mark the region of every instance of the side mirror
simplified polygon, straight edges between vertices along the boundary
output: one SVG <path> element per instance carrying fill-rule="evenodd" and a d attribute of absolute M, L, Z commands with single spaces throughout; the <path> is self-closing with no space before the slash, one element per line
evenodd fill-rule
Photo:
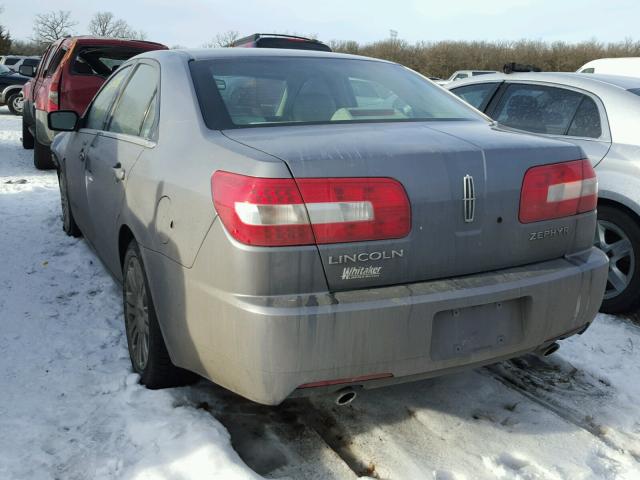
<path fill-rule="evenodd" d="M 58 111 L 54 111 L 49 113 L 47 117 L 48 125 L 49 129 L 55 131 L 76 131 L 79 124 L 79 117 L 76 112 L 68 110 L 62 110 Z"/>
<path fill-rule="evenodd" d="M 19 72 L 21 75 L 33 78 L 35 75 L 35 67 L 31 65 L 21 65 L 19 68 Z"/>

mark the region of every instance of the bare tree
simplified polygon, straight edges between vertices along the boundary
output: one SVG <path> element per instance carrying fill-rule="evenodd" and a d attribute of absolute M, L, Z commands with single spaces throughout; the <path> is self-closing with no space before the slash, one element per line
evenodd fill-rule
<path fill-rule="evenodd" d="M 218 33 L 212 40 L 204 44 L 203 43 L 203 48 L 215 48 L 228 47 L 236 41 L 239 37 L 239 32 L 232 30 L 222 33 Z"/>
<path fill-rule="evenodd" d="M 131 27 L 125 20 L 115 18 L 114 14 L 110 12 L 98 12 L 92 17 L 88 28 L 90 33 L 97 36 L 117 38 L 142 39 L 146 38 L 146 34 L 142 31 L 138 31 Z"/>
<path fill-rule="evenodd" d="M 33 31 L 35 40 L 40 43 L 50 43 L 71 34 L 71 29 L 78 23 L 71 19 L 71 11 L 58 10 L 36 15 L 34 20 Z"/>

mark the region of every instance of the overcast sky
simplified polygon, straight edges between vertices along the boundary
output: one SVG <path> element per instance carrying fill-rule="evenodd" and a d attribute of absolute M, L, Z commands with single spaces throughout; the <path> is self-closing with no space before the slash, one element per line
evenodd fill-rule
<path fill-rule="evenodd" d="M 260 0 L 110 0 L 106 1 L 78 0 L 0 0 L 4 10 L 0 17 L 0 23 L 8 27 L 13 38 L 28 39 L 31 35 L 34 15 L 53 9 L 70 10 L 77 25 L 74 33 L 85 33 L 90 17 L 97 11 L 109 11 L 124 19 L 136 29 L 146 31 L 148 39 L 171 45 L 198 47 L 219 33 L 234 29 L 244 35 L 256 32 L 283 32 L 315 35 L 322 40 L 340 39 L 367 42 L 387 38 L 391 29 L 396 30 L 399 37 L 410 41 L 424 40 L 429 41 L 448 39 L 463 40 L 533 39 L 577 41 L 595 38 L 602 41 L 618 41 L 630 37 L 639 40 L 640 1 L 636 0 L 412 0 L 319 0 L 312 1 Z"/>

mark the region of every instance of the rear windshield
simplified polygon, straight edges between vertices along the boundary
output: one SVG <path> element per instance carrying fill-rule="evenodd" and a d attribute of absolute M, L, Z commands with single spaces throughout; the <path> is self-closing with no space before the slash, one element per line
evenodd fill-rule
<path fill-rule="evenodd" d="M 450 119 L 455 120 L 480 118 L 474 111 L 422 77 L 399 65 L 374 61 L 338 58 L 270 57 L 204 60 L 191 63 L 192 74 L 205 120 L 210 129 L 280 125 L 287 124 L 421 121 Z"/>
<path fill-rule="evenodd" d="M 639 96 L 640 96 L 640 88 L 636 88 L 638 89 L 631 89 L 629 90 L 630 92 L 635 94 Z"/>
<path fill-rule="evenodd" d="M 81 47 L 76 54 L 71 67 L 71 73 L 79 75 L 94 75 L 107 77 L 123 63 L 134 56 L 144 52 L 146 50 L 118 47 Z"/>

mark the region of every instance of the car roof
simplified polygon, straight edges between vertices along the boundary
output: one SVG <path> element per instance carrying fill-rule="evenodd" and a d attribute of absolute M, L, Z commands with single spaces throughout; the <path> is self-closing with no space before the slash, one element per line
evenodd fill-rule
<path fill-rule="evenodd" d="M 160 47 L 165 49 L 169 47 L 160 43 L 145 40 L 127 39 L 94 36 L 88 35 L 77 36 L 65 37 L 58 42 L 63 43 L 81 46 L 115 46 L 128 45 L 141 48 L 150 47 Z"/>
<path fill-rule="evenodd" d="M 362 56 L 329 52 L 309 50 L 303 50 L 268 48 L 227 48 L 198 49 L 160 50 L 146 52 L 144 56 L 148 58 L 155 58 L 159 60 L 171 56 L 181 56 L 188 59 L 198 61 L 205 60 L 256 57 L 308 57 L 353 59 L 392 63 L 385 60 Z"/>
<path fill-rule="evenodd" d="M 523 73 L 501 74 L 491 74 L 460 80 L 446 86 L 450 89 L 472 84 L 508 81 L 530 81 L 554 83 L 583 89 L 598 94 L 622 89 L 627 90 L 640 88 L 640 78 L 595 74 L 586 74 L 570 72 L 525 72 Z"/>

